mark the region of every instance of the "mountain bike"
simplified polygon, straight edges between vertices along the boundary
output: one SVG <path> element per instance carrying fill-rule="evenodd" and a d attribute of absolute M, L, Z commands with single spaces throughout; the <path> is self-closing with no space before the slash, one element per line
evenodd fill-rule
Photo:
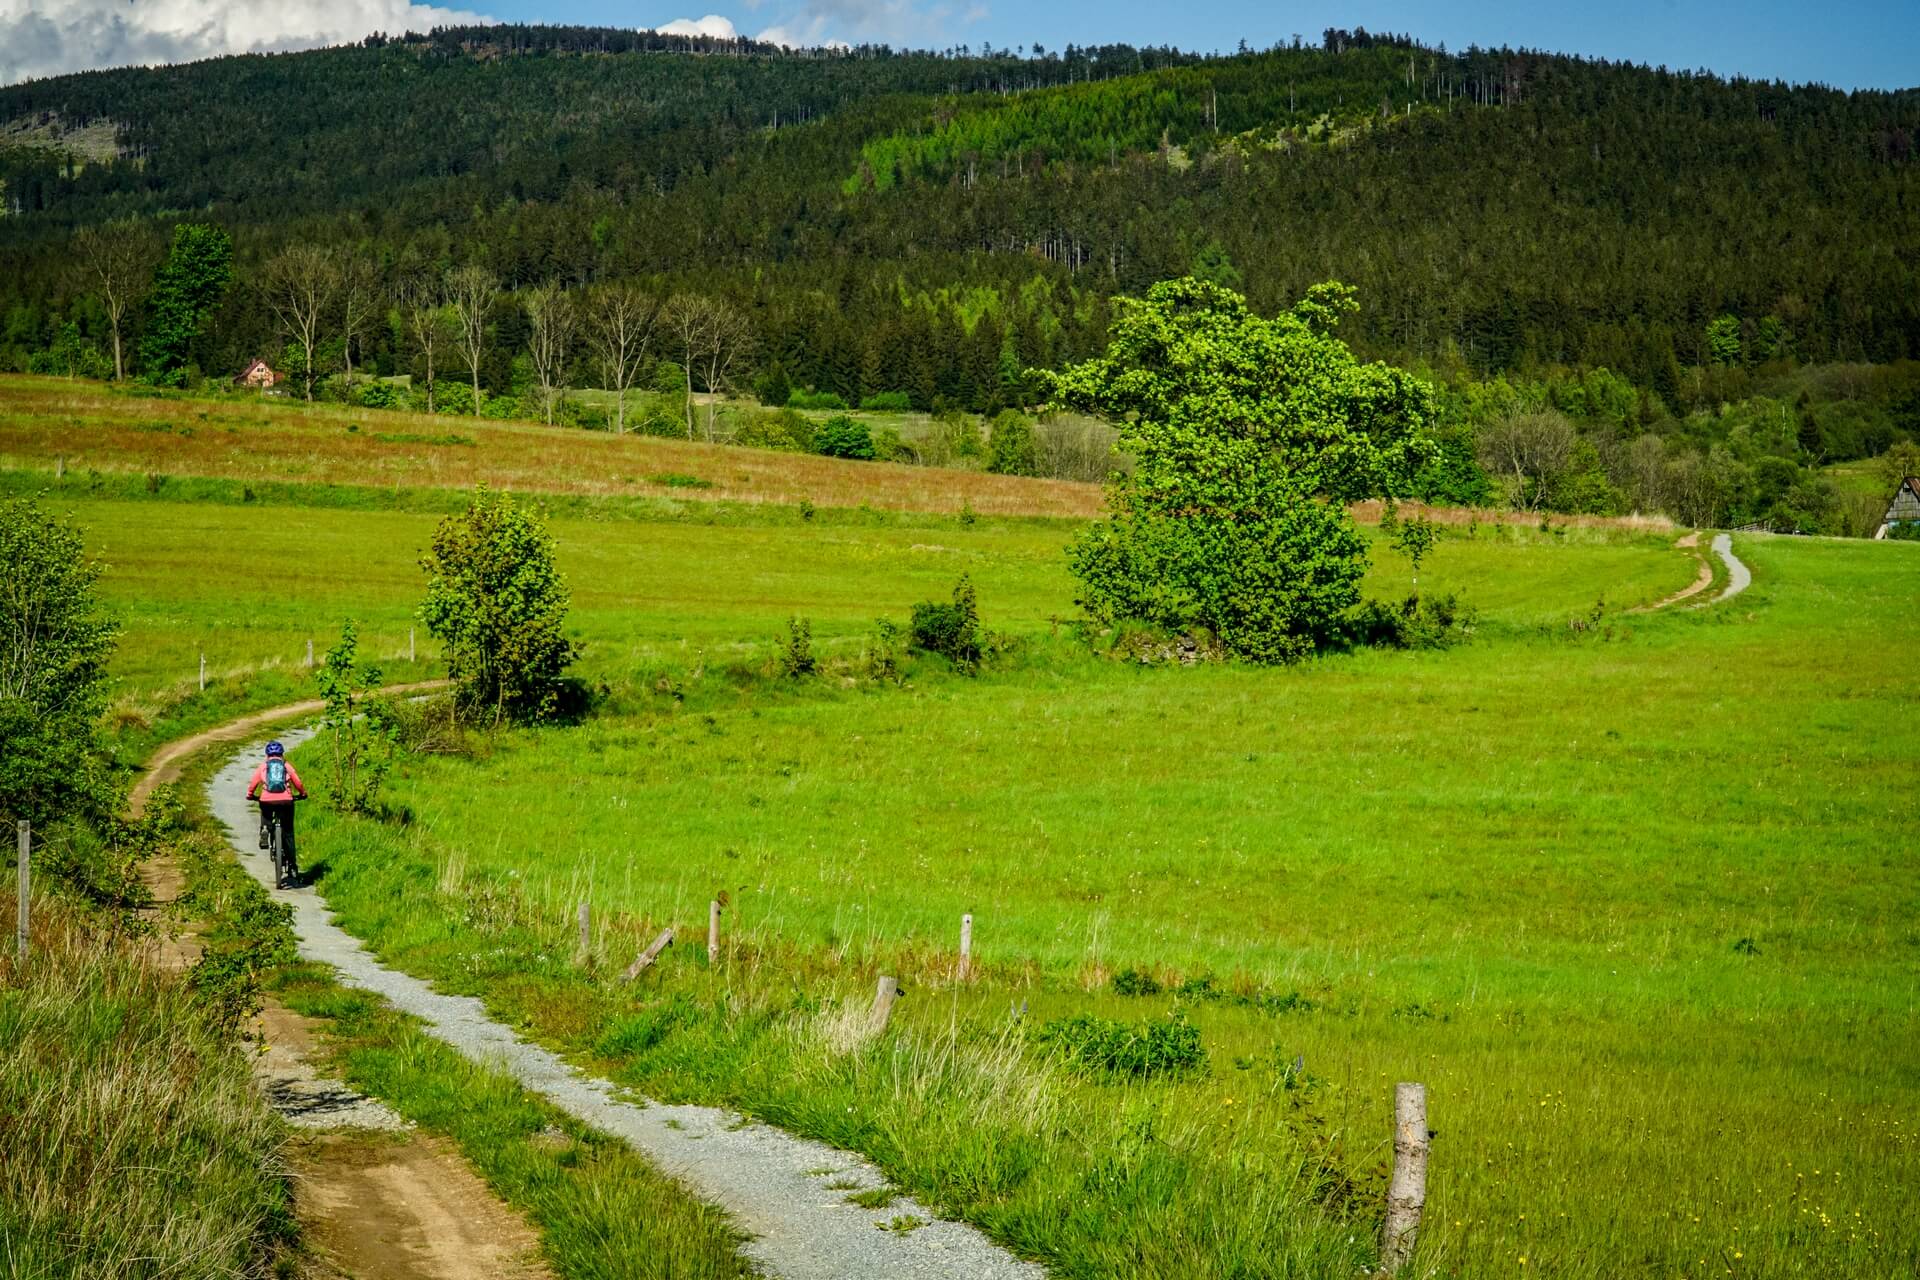
<path fill-rule="evenodd" d="M 274 887 L 279 890 L 294 887 L 298 874 L 294 859 L 286 850 L 281 810 L 280 804 L 261 805 L 268 831 L 268 849 L 270 861 L 274 874 Z"/>

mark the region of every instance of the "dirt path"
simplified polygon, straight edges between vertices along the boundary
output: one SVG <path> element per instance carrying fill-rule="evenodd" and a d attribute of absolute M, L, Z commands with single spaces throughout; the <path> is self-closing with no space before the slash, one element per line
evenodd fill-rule
<path fill-rule="evenodd" d="M 333 966 L 342 984 L 374 992 L 423 1023 L 423 1029 L 471 1059 L 513 1075 L 524 1087 L 584 1122 L 627 1141 L 702 1198 L 721 1206 L 750 1237 L 742 1252 L 773 1276 L 805 1280 L 1043 1280 L 1045 1271 L 1008 1254 L 971 1226 L 943 1220 L 905 1195 L 878 1210 L 851 1204 L 845 1193 L 886 1185 L 884 1174 L 859 1156 L 785 1133 L 720 1109 L 629 1101 L 628 1091 L 579 1072 L 564 1060 L 491 1019 L 478 999 L 439 993 L 429 983 L 383 966 L 362 944 L 335 924 L 324 900 L 310 889 L 273 890 L 270 870 L 255 844 L 253 819 L 242 796 L 255 749 L 249 745 L 211 780 L 208 790 L 209 807 L 233 834 L 232 847 L 244 867 L 278 900 L 292 905 L 301 958 Z M 312 735 L 297 728 L 280 735 L 290 746 Z M 898 1219 L 921 1222 L 909 1230 L 884 1229 Z"/>
<path fill-rule="evenodd" d="M 449 1142 L 417 1132 L 388 1106 L 324 1075 L 316 1066 L 315 1023 L 269 997 L 251 1030 L 263 1047 L 253 1066 L 263 1096 L 294 1128 L 309 1133 L 287 1149 L 296 1185 L 295 1200 L 303 1231 L 323 1275 L 356 1280 L 551 1280 L 551 1273 L 539 1256 L 539 1233 L 495 1195 Z M 164 968 L 183 971 L 203 949 L 190 921 L 180 920 L 176 907 L 185 882 L 176 864 L 158 858 L 142 867 L 159 916 L 157 956 Z M 193 751 L 320 708 L 316 701 L 265 711 L 172 745 L 155 754 L 136 794 L 138 806 L 159 783 L 178 778 L 181 764 Z M 417 691 L 432 685 L 407 685 L 393 692 Z"/>
<path fill-rule="evenodd" d="M 1712 543 L 1712 550 L 1727 566 L 1729 573 L 1728 585 L 1711 603 L 1720 603 L 1742 593 L 1752 584 L 1751 570 L 1733 554 L 1730 534 L 1721 533 L 1715 536 Z"/>
<path fill-rule="evenodd" d="M 1698 553 L 1700 534 L 1696 531 L 1678 539 L 1674 545 L 1677 549 L 1686 550 L 1693 554 L 1698 564 L 1698 570 L 1695 580 L 1686 587 L 1671 595 L 1654 603 L 1630 609 L 1627 613 L 1648 613 L 1669 607 L 1694 596 L 1707 589 L 1711 584 L 1713 577 L 1712 567 L 1705 555 Z"/>
<path fill-rule="evenodd" d="M 1696 578 L 1689 586 L 1655 603 L 1627 610 L 1628 613 L 1647 613 L 1670 607 L 1704 592 L 1712 584 L 1714 573 L 1708 557 L 1699 551 L 1700 535 L 1697 531 L 1677 540 L 1674 545 L 1695 554 L 1699 566 Z M 1741 593 L 1751 585 L 1751 570 L 1732 553 L 1730 535 L 1722 533 L 1712 538 L 1711 549 L 1727 566 L 1729 573 L 1728 584 L 1718 596 L 1693 607 L 1697 608 L 1719 603 Z"/>
<path fill-rule="evenodd" d="M 143 811 L 146 801 L 159 785 L 179 780 L 185 760 L 210 745 L 246 739 L 268 725 L 312 715 L 325 708 L 321 699 L 310 699 L 257 712 L 162 746 L 147 761 L 144 772 L 129 793 L 129 808 L 136 817 Z M 430 691 L 447 687 L 445 679 L 385 686 L 379 693 L 395 695 Z"/>

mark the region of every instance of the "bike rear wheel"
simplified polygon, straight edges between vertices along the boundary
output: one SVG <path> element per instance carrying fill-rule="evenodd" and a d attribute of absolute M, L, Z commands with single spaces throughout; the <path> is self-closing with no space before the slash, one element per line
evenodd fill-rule
<path fill-rule="evenodd" d="M 276 815 L 269 820 L 270 844 L 270 854 L 276 888 L 285 888 L 289 879 L 284 849 L 284 833 L 282 820 Z"/>

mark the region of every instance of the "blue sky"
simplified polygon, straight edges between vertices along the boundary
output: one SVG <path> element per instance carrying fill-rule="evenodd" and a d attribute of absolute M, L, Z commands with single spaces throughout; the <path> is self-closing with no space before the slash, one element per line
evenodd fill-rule
<path fill-rule="evenodd" d="M 1920 0 L 1840 0 L 1822 5 L 1766 0 L 1591 0 L 1577 7 L 1548 0 L 1459 0 L 1447 7 L 1405 2 L 1155 4 L 1134 0 L 687 0 L 538 0 L 171 0 L 0 0 L 0 83 L 106 66 L 178 62 L 226 53 L 311 47 L 454 22 L 497 20 L 659 27 L 679 21 L 800 43 L 879 41 L 899 46 L 944 48 L 956 44 L 1058 48 L 1070 43 L 1170 44 L 1193 50 L 1231 49 L 1243 38 L 1259 48 L 1300 35 L 1313 42 L 1327 25 L 1400 32 L 1450 47 L 1508 44 L 1791 81 L 1818 81 L 1844 88 L 1920 87 Z"/>
<path fill-rule="evenodd" d="M 995 0 L 710 0 L 696 8 L 648 10 L 617 0 L 540 0 L 497 0 L 490 10 L 505 19 L 603 23 L 650 26 L 717 13 L 751 36 L 771 27 L 847 40 L 875 39 L 940 47 L 955 43 L 1060 47 L 1070 43 L 1171 44 L 1190 49 L 1231 49 L 1241 37 L 1260 47 L 1299 33 L 1313 41 L 1328 25 L 1397 31 L 1454 48 L 1474 43 L 1519 45 L 1766 78 L 1826 82 L 1842 88 L 1920 87 L 1920 3 L 1860 2 L 1819 5 L 1773 1 L 1603 0 L 1577 5 L 1511 0 L 1460 0 L 1447 6 L 1417 3 L 1256 3 L 1249 0 L 1171 6 L 1139 0 L 1056 0 L 1042 4 Z"/>

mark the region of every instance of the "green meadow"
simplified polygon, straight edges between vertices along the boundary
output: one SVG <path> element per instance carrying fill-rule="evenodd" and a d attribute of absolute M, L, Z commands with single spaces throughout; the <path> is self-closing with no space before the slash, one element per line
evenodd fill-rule
<path fill-rule="evenodd" d="M 725 1103 L 872 1155 L 901 1186 L 1070 1277 L 1350 1275 L 1370 1264 L 1383 1191 L 1392 1082 L 1424 1080 L 1437 1139 L 1420 1271 L 1434 1276 L 1911 1276 L 1920 1244 L 1892 1189 L 1920 1178 L 1910 1103 L 1920 1083 L 1920 899 L 1907 829 L 1919 747 L 1899 725 L 1920 694 L 1916 548 L 1800 539 L 1740 538 L 1756 586 L 1709 609 L 1628 613 L 1691 582 L 1697 563 L 1657 534 L 1590 528 L 1452 527 L 1420 574 L 1426 592 L 1457 592 L 1478 614 L 1468 642 L 1443 652 L 1339 652 L 1289 670 L 1139 665 L 1096 656 L 1074 635 L 1067 520 L 626 504 L 613 499 L 556 503 L 551 519 L 596 711 L 576 726 L 470 735 L 454 752 L 406 757 L 388 784 L 389 820 L 342 820 L 316 805 L 303 845 L 341 919 L 396 965 L 468 993 L 581 1062 L 660 1097 Z M 428 638 L 402 660 L 437 503 L 407 491 L 299 492 L 266 502 L 53 492 L 108 563 L 101 590 L 126 627 L 118 660 L 124 740 L 139 743 L 313 690 L 300 662 L 351 617 L 394 679 L 434 672 Z M 867 674 L 875 620 L 945 596 L 965 571 L 1008 650 L 974 680 L 916 655 L 897 684 Z M 1148 1078 L 1073 1065 L 1044 1029 L 1079 1015 L 1198 1030 L 1204 1061 Z M 793 616 L 810 617 L 826 673 L 801 682 L 774 675 L 777 639 Z M 856 1032 L 877 972 L 907 982 L 893 1032 L 871 1041 Z M 617 976 L 641 944 L 669 924 L 681 939 L 637 984 Z M 1369 594 L 1404 594 L 1410 568 L 1377 542 Z M 598 923 L 591 963 L 574 963 L 571 919 L 586 900 Z M 975 916 L 976 972 L 953 981 L 960 913 Z M 720 964 L 701 945 L 709 898 L 727 896 Z"/>

